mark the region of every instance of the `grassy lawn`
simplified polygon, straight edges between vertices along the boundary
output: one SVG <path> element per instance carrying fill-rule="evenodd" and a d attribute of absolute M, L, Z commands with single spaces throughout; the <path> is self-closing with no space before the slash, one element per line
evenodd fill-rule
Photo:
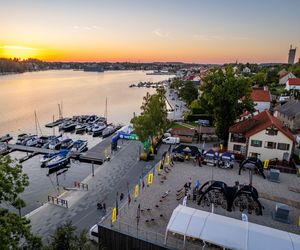
<path fill-rule="evenodd" d="M 186 128 L 186 127 L 182 125 L 177 123 L 173 123 L 171 126 L 171 128 Z"/>

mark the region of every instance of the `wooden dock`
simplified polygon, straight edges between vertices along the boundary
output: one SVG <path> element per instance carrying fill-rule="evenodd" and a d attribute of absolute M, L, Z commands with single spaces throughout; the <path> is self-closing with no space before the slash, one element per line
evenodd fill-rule
<path fill-rule="evenodd" d="M 12 144 L 7 144 L 8 148 L 14 151 L 19 151 L 32 153 L 41 154 L 59 153 L 59 150 L 52 150 L 43 148 L 33 147 L 26 146 L 22 145 Z"/>
<path fill-rule="evenodd" d="M 110 155 L 112 135 L 100 142 L 90 149 L 85 153 L 81 153 L 77 158 L 79 161 L 84 162 L 95 164 L 99 164 L 101 165 L 105 160 L 108 155 Z"/>
<path fill-rule="evenodd" d="M 45 127 L 50 128 L 52 128 L 59 125 L 65 121 L 65 119 L 61 119 L 57 120 L 53 122 L 46 124 Z"/>

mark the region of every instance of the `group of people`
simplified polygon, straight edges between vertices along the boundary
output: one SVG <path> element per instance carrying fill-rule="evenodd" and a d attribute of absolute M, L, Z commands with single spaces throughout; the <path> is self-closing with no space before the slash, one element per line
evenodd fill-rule
<path fill-rule="evenodd" d="M 97 208 L 101 210 L 103 209 L 104 212 L 106 212 L 106 205 L 103 201 L 103 203 L 98 202 L 97 204 Z"/>

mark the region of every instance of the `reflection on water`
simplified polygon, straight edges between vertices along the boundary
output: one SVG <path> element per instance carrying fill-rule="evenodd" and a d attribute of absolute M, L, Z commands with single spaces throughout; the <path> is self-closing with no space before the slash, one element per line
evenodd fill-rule
<path fill-rule="evenodd" d="M 53 132 L 46 129 L 43 125 L 53 120 L 53 114 L 58 119 L 58 104 L 63 102 L 63 114 L 68 117 L 81 114 L 94 114 L 103 115 L 105 110 L 105 98 L 108 97 L 108 122 L 128 123 L 132 117 L 134 112 L 140 112 L 139 108 L 143 97 L 147 91 L 151 92 L 155 89 L 133 88 L 128 88 L 130 84 L 137 83 L 141 81 L 161 81 L 169 78 L 169 76 L 149 75 L 142 71 L 109 71 L 100 73 L 94 72 L 87 72 L 67 70 L 61 70 L 57 71 L 46 71 L 20 74 L 12 75 L 0 76 L 0 135 L 11 133 L 15 135 L 22 132 L 26 132 L 35 133 L 34 114 L 34 110 L 36 110 L 39 121 L 45 134 Z"/>
<path fill-rule="evenodd" d="M 108 122 L 121 123 L 128 123 L 132 117 L 134 112 L 139 113 L 142 99 L 147 91 L 154 92 L 154 89 L 134 88 L 129 88 L 129 85 L 143 81 L 161 81 L 169 78 L 169 76 L 163 76 L 147 75 L 142 71 L 114 71 L 102 73 L 60 70 L 62 71 L 47 71 L 12 75 L 0 76 L 0 136 L 9 133 L 15 136 L 23 132 L 30 133 L 35 133 L 34 109 L 36 111 L 43 133 L 47 135 L 52 134 L 54 130 L 45 128 L 44 125 L 52 120 L 53 114 L 57 119 L 58 115 L 58 103 L 63 102 L 63 112 L 66 117 L 75 115 L 86 114 L 92 114 L 103 115 L 105 107 L 105 98 L 108 97 Z M 26 201 L 27 206 L 21 210 L 23 215 L 38 207 L 47 200 L 48 195 L 56 196 L 64 191 L 63 187 L 74 187 L 74 181 L 81 181 L 92 172 L 90 164 L 77 162 L 71 160 L 70 168 L 60 170 L 50 174 L 48 168 L 40 168 L 40 161 L 41 155 L 38 155 L 22 163 L 23 171 L 28 174 L 29 178 L 30 184 L 22 194 L 22 198 Z M 67 134 L 67 136 L 75 140 L 80 139 L 87 140 L 89 148 L 100 142 L 101 138 L 84 135 Z M 20 159 L 26 155 L 26 153 L 20 152 L 14 152 L 10 154 L 12 158 Z M 102 166 L 95 165 L 95 169 Z M 55 133 L 59 134 L 56 128 Z"/>

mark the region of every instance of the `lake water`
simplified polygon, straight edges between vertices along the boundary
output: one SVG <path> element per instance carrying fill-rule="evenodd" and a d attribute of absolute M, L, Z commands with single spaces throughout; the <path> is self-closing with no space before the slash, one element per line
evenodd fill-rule
<path fill-rule="evenodd" d="M 146 75 L 146 72 L 140 71 L 109 71 L 101 73 L 64 70 L 57 71 L 45 71 L 12 75 L 0 76 L 0 136 L 9 133 L 15 136 L 21 133 L 36 133 L 34 114 L 35 109 L 43 134 L 49 135 L 53 133 L 53 129 L 45 128 L 45 124 L 52 121 L 54 114 L 56 119 L 58 118 L 58 104 L 63 102 L 63 115 L 67 117 L 83 114 L 92 114 L 103 115 L 105 108 L 105 99 L 107 96 L 108 102 L 108 122 L 127 124 L 133 116 L 133 112 L 139 113 L 142 100 L 147 91 L 151 93 L 155 91 L 154 89 L 138 88 L 129 88 L 129 85 L 143 81 L 160 81 L 168 79 L 171 76 L 151 75 Z M 48 169 L 44 168 L 40 168 L 40 155 L 38 155 L 22 163 L 23 170 L 29 177 L 30 184 L 21 195 L 28 205 L 22 209 L 22 214 L 26 214 L 38 207 L 47 200 L 47 195 L 57 195 L 57 184 L 60 185 L 60 192 L 62 192 L 62 186 L 68 187 L 72 187 L 75 180 L 80 182 L 91 173 L 91 165 L 85 163 L 71 162 L 71 167 L 64 173 L 58 176 L 55 173 L 48 176 Z M 94 138 L 89 135 L 85 135 L 65 134 L 73 139 L 83 139 L 87 140 L 90 148 L 101 140 L 99 137 Z M 26 155 L 26 153 L 20 152 L 14 152 L 10 154 L 12 158 L 18 159 Z"/>
<path fill-rule="evenodd" d="M 59 70 L 55 71 L 46 71 L 0 76 L 0 136 L 9 133 L 15 135 L 24 132 L 31 133 L 35 133 L 35 127 L 34 112 L 35 110 L 44 133 L 50 132 L 53 130 L 47 130 L 44 125 L 53 120 L 53 115 L 58 119 L 58 104 L 63 103 L 63 115 L 66 117 L 72 117 L 73 115 L 90 114 L 104 115 L 105 107 L 105 99 L 107 96 L 108 104 L 108 121 L 118 123 L 128 123 L 133 116 L 133 112 L 139 113 L 142 99 L 146 92 L 153 92 L 155 89 L 135 88 L 129 88 L 130 84 L 137 83 L 141 81 L 161 81 L 169 78 L 171 76 L 153 75 L 148 75 L 143 71 L 108 71 L 100 73 L 96 72 L 89 72 L 66 70 Z"/>

